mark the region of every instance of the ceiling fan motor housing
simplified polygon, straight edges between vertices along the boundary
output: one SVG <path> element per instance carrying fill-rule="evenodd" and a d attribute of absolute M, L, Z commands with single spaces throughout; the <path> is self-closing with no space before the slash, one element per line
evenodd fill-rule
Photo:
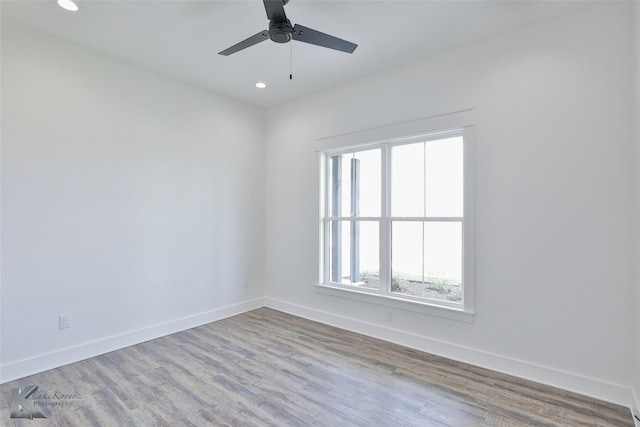
<path fill-rule="evenodd" d="M 291 40 L 292 36 L 292 26 L 289 20 L 285 21 L 281 21 L 271 20 L 269 26 L 269 36 L 271 40 L 277 43 L 287 43 Z"/>
<path fill-rule="evenodd" d="M 284 44 L 294 40 L 314 45 L 332 49 L 348 53 L 352 53 L 357 48 L 356 44 L 338 38 L 298 24 L 293 27 L 285 13 L 284 6 L 290 0 L 263 0 L 266 13 L 269 20 L 269 29 L 262 31 L 218 53 L 221 55 L 227 56 L 259 43 L 264 42 L 268 38 L 274 42 Z"/>

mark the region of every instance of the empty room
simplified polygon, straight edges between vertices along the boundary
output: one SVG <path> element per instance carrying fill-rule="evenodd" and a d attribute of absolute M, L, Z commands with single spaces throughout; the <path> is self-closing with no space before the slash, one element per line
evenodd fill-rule
<path fill-rule="evenodd" d="M 158 0 L 0 0 L 0 426 L 640 426 L 640 2 L 632 1 Z"/>

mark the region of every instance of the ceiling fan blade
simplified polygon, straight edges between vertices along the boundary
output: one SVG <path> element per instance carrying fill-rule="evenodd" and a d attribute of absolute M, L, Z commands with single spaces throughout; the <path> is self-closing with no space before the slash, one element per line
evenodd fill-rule
<path fill-rule="evenodd" d="M 249 47 L 268 39 L 269 39 L 269 34 L 267 30 L 264 30 L 224 50 L 218 53 L 221 55 L 227 56 Z"/>
<path fill-rule="evenodd" d="M 332 49 L 348 53 L 352 53 L 357 48 L 357 44 L 352 43 L 347 41 L 321 32 L 296 24 L 293 29 L 292 35 L 293 39 L 304 42 Z"/>
<path fill-rule="evenodd" d="M 284 4 L 282 0 L 263 0 L 267 16 L 269 20 L 283 21 L 287 21 L 284 9 Z"/>

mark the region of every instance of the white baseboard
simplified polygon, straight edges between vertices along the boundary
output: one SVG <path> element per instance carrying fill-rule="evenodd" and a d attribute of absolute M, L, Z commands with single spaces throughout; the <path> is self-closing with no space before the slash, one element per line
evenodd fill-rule
<path fill-rule="evenodd" d="M 442 341 L 355 319 L 337 315 L 267 297 L 227 306 L 163 323 L 96 340 L 0 366 L 0 384 L 113 351 L 219 320 L 265 306 L 270 308 L 358 333 L 466 363 L 556 387 L 620 405 L 631 407 L 637 414 L 640 409 L 640 400 L 636 390 L 592 378 L 523 361 L 448 342 Z"/>
<path fill-rule="evenodd" d="M 287 313 L 383 340 L 462 362 L 525 379 L 559 388 L 627 407 L 631 407 L 637 399 L 630 388 L 565 371 L 555 369 L 452 343 L 434 339 L 375 324 L 333 314 L 267 297 L 265 301 L 265 306 Z"/>
<path fill-rule="evenodd" d="M 171 334 L 199 326 L 259 308 L 264 306 L 264 298 L 260 298 L 219 308 L 143 328 L 138 329 L 88 342 L 82 344 L 10 363 L 0 366 L 0 383 L 4 383 L 89 358 Z"/>
<path fill-rule="evenodd" d="M 631 409 L 634 417 L 635 426 L 640 427 L 640 390 L 636 390 L 635 388 L 632 390 L 634 406 L 633 405 Z"/>

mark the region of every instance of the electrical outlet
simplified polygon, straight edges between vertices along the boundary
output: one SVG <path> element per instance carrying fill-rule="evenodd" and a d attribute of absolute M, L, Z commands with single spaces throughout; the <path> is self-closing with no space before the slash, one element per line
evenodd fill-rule
<path fill-rule="evenodd" d="M 392 312 L 391 310 L 387 310 L 386 312 L 385 310 L 385 320 L 387 323 L 391 323 L 392 321 Z"/>
<path fill-rule="evenodd" d="M 59 329 L 64 329 L 69 328 L 71 327 L 70 318 L 71 314 L 60 314 L 59 317 Z"/>
<path fill-rule="evenodd" d="M 245 280 L 244 283 L 244 288 L 246 289 L 250 288 L 250 282 L 249 280 Z"/>

